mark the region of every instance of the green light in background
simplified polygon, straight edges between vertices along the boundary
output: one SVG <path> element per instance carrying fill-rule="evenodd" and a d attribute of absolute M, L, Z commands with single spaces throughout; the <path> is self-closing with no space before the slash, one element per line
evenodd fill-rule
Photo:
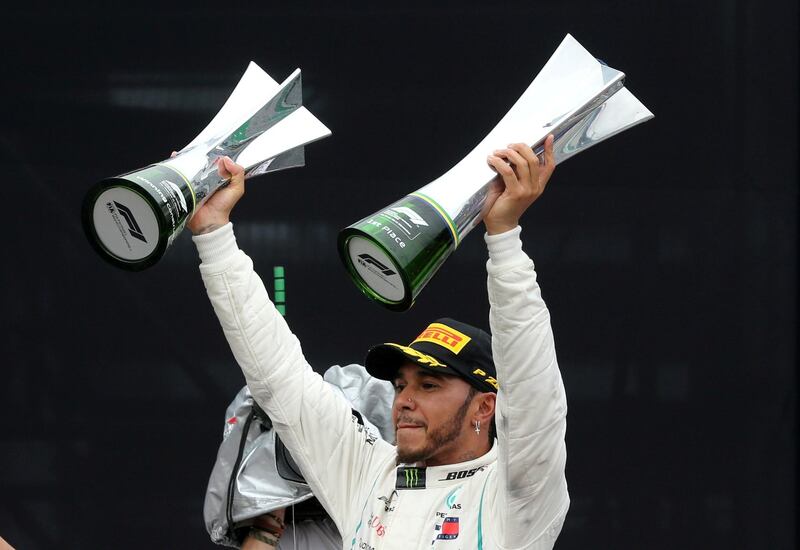
<path fill-rule="evenodd" d="M 286 306 L 285 277 L 285 270 L 283 266 L 274 266 L 273 270 L 274 282 L 274 302 L 276 308 L 282 316 L 286 316 Z"/>

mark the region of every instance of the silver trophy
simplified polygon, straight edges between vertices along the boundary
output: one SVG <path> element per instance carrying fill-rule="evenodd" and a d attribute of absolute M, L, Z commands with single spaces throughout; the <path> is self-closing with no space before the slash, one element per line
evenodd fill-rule
<path fill-rule="evenodd" d="M 625 75 L 597 60 L 568 34 L 524 93 L 495 127 L 469 154 L 438 179 L 341 231 L 338 242 L 340 256 L 354 282 L 365 295 L 391 310 L 403 311 L 411 307 L 418 294 L 461 241 L 482 219 L 487 195 L 492 186 L 500 184 L 500 179 L 487 164 L 486 157 L 490 152 L 509 143 L 528 142 L 541 159 L 545 137 L 553 133 L 555 160 L 559 163 L 612 136 L 653 117 L 652 113 L 623 86 Z"/>
<path fill-rule="evenodd" d="M 227 101 L 205 129 L 185 147 L 171 158 L 122 175 L 102 180 L 87 193 L 83 201 L 82 220 L 87 238 L 102 257 L 114 265 L 133 271 L 145 269 L 158 261 L 191 217 L 217 189 L 227 182 L 218 173 L 217 162 L 220 157 L 227 156 L 245 168 L 245 177 L 304 165 L 304 145 L 330 135 L 331 131 L 302 105 L 301 71 L 297 69 L 280 85 L 257 65 L 251 62 Z"/>

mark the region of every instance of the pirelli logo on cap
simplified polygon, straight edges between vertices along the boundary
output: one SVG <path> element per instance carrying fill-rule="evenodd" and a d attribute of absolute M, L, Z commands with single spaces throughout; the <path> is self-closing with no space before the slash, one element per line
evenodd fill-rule
<path fill-rule="evenodd" d="M 458 354 L 471 339 L 470 337 L 452 328 L 440 323 L 432 323 L 411 343 L 422 342 L 430 342 L 441 346 L 453 352 L 454 354 Z"/>

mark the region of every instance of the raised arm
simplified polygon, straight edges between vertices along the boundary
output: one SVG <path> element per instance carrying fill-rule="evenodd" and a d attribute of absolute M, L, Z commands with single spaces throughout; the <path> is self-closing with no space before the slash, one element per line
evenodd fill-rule
<path fill-rule="evenodd" d="M 565 462 L 566 398 L 557 362 L 549 312 L 542 298 L 532 260 L 521 249 L 519 217 L 542 193 L 554 169 L 551 135 L 546 142 L 544 164 L 540 163 L 530 148 L 523 144 L 515 144 L 490 156 L 488 161 L 502 177 L 504 184 L 484 220 L 487 230 L 486 240 L 490 256 L 487 266 L 493 352 L 499 384 L 496 417 L 498 444 L 498 481 L 495 505 L 499 515 L 498 537 L 504 548 L 550 548 L 560 530 L 569 502 L 564 472 Z"/>
<path fill-rule="evenodd" d="M 354 419 L 349 405 L 340 392 L 334 390 L 307 364 L 298 341 L 272 303 L 262 282 L 253 269 L 252 262 L 237 246 L 230 221 L 231 210 L 244 194 L 243 169 L 225 157 L 219 164 L 220 175 L 231 179 L 229 185 L 212 196 L 187 225 L 192 232 L 201 258 L 200 270 L 210 299 L 232 351 L 244 374 L 253 397 L 269 416 L 275 429 L 301 469 L 312 491 L 338 525 L 357 497 L 356 492 L 367 482 L 361 479 L 371 460 L 393 459 L 389 444 L 370 436 Z"/>

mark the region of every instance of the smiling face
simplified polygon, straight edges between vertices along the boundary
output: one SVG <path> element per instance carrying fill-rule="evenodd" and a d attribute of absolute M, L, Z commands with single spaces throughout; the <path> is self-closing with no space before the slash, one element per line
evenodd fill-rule
<path fill-rule="evenodd" d="M 435 374 L 422 369 L 414 363 L 408 363 L 399 369 L 394 383 L 396 392 L 392 411 L 396 432 L 398 463 L 424 462 L 429 466 L 457 463 L 479 456 L 473 448 L 482 441 L 488 447 L 488 437 L 477 438 L 477 434 L 471 428 L 474 416 L 481 416 L 480 405 L 486 394 L 480 394 L 461 378 L 456 376 Z M 494 403 L 492 395 L 492 413 Z M 481 399 L 474 398 L 481 395 Z"/>

